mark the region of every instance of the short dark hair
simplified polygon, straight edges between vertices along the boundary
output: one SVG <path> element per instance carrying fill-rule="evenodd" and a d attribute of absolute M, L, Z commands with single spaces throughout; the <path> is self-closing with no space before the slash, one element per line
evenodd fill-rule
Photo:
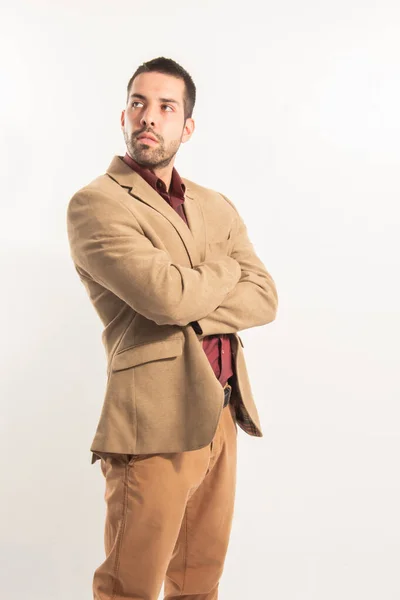
<path fill-rule="evenodd" d="M 143 63 L 136 69 L 136 70 L 130 79 L 127 86 L 127 100 L 128 102 L 131 85 L 134 79 L 140 74 L 146 72 L 157 72 L 173 76 L 184 80 L 185 85 L 184 102 L 184 116 L 185 120 L 192 117 L 194 107 L 196 98 L 196 88 L 191 76 L 189 74 L 185 69 L 172 59 L 163 57 L 159 57 Z"/>

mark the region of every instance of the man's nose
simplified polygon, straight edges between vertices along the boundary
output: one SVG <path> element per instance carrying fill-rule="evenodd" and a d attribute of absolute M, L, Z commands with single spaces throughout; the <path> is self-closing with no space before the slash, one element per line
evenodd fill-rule
<path fill-rule="evenodd" d="M 141 125 L 146 126 L 150 125 L 154 126 L 155 124 L 155 118 L 153 114 L 151 113 L 150 109 L 147 109 L 143 114 L 140 120 Z"/>

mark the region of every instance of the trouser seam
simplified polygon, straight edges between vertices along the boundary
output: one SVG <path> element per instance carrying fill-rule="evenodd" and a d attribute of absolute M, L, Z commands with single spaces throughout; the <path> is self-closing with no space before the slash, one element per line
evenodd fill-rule
<path fill-rule="evenodd" d="M 181 593 L 183 593 L 185 586 L 186 580 L 187 566 L 188 544 L 188 505 L 186 506 L 185 515 L 185 526 L 184 524 L 185 530 L 185 536 L 184 553 L 183 570 L 184 568 L 183 579 Z"/>
<path fill-rule="evenodd" d="M 118 576 L 119 569 L 120 563 L 120 556 L 123 536 L 125 528 L 127 508 L 128 490 L 127 480 L 128 474 L 128 469 L 126 464 L 125 468 L 124 483 L 124 487 L 123 510 L 121 520 L 121 527 L 117 544 L 115 563 L 114 570 L 114 581 L 112 593 L 111 600 L 115 600 L 117 592 Z"/>

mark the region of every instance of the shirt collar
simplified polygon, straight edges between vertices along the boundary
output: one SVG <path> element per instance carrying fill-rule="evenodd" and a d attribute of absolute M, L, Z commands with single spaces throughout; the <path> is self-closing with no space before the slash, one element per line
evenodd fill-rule
<path fill-rule="evenodd" d="M 140 175 L 144 179 L 158 192 L 163 191 L 180 198 L 184 198 L 186 187 L 177 171 L 175 167 L 173 169 L 169 191 L 166 190 L 166 185 L 150 168 L 144 167 L 137 162 L 126 152 L 123 158 L 124 162 Z"/>

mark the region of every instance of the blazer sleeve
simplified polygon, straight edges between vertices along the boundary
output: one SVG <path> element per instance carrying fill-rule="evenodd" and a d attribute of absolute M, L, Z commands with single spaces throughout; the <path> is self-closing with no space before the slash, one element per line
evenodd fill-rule
<path fill-rule="evenodd" d="M 225 196 L 221 194 L 232 207 L 236 214 L 234 229 L 232 233 L 232 248 L 229 255 L 241 265 L 241 276 L 239 281 L 236 285 L 226 296 L 219 306 L 209 314 L 192 325 L 197 334 L 204 336 L 214 334 L 233 333 L 244 329 L 262 325 L 272 322 L 276 316 L 278 304 L 278 297 L 275 282 L 256 253 L 254 247 L 249 238 L 246 225 L 232 201 Z"/>
<path fill-rule="evenodd" d="M 76 267 L 84 270 L 85 274 L 123 300 L 137 312 L 160 325 L 173 324 L 184 326 L 194 320 L 200 319 L 215 310 L 240 279 L 240 266 L 234 258 L 226 256 L 191 267 L 182 266 L 172 261 L 168 252 L 156 247 L 144 233 L 133 213 L 121 203 L 98 190 L 83 188 L 72 197 L 67 208 L 67 228 L 71 254 Z"/>

